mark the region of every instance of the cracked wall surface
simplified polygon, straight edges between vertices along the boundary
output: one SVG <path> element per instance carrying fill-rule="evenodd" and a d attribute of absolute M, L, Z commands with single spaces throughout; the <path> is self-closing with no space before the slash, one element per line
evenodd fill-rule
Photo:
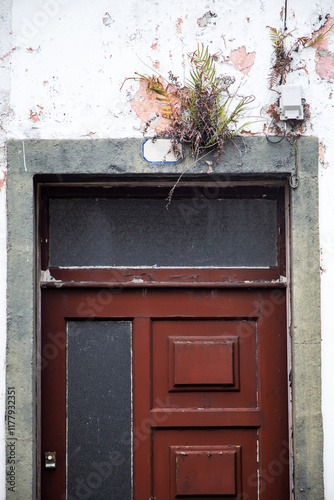
<path fill-rule="evenodd" d="M 190 0 L 172 0 L 165 2 L 146 0 L 127 0 L 118 4 L 105 0 L 94 2 L 87 0 L 2 0 L 0 8 L 0 318 L 0 331 L 5 333 L 6 325 L 6 145 L 8 139 L 66 139 L 141 138 L 146 121 L 153 118 L 149 131 L 150 136 L 163 129 L 169 122 L 159 114 L 160 109 L 153 95 L 147 94 L 144 84 L 130 80 L 119 90 L 125 78 L 133 76 L 134 72 L 167 76 L 170 70 L 183 81 L 188 77 L 187 54 L 203 43 L 215 55 L 218 74 L 229 74 L 236 80 L 232 89 L 240 95 L 252 95 L 256 98 L 245 120 L 252 122 L 243 134 L 263 137 L 272 119 L 266 112 L 277 99 L 277 94 L 268 89 L 268 75 L 270 71 L 272 52 L 267 25 L 283 29 L 285 19 L 287 29 L 296 38 L 305 36 L 311 40 L 321 33 L 325 36 L 312 47 L 293 53 L 292 71 L 287 75 L 287 83 L 302 84 L 304 98 L 310 106 L 311 118 L 306 124 L 305 134 L 319 137 L 319 188 L 322 306 L 322 399 L 324 430 L 324 459 L 326 500 L 334 499 L 334 432 L 332 424 L 334 417 L 333 363 L 334 347 L 331 312 L 334 296 L 334 196 L 334 149 L 332 120 L 334 103 L 334 32 L 326 32 L 334 22 L 334 6 L 331 0 L 310 1 L 288 0 L 285 13 L 285 1 L 269 0 L 242 1 L 238 0 L 209 0 L 205 2 L 194 2 Z M 0 337 L 0 414 L 4 412 L 5 334 Z M 0 499 L 5 497 L 4 474 L 5 454 L 3 418 L 0 422 Z"/>

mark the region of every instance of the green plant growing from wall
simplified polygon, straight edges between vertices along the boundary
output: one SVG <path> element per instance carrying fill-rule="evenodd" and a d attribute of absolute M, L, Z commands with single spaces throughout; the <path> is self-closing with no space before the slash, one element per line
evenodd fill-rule
<path fill-rule="evenodd" d="M 274 52 L 274 56 L 269 77 L 269 85 L 270 89 L 275 91 L 274 86 L 284 84 L 286 81 L 287 74 L 292 71 L 291 64 L 293 60 L 292 56 L 293 52 L 299 52 L 302 48 L 306 48 L 314 46 L 318 42 L 325 37 L 325 35 L 333 28 L 333 24 L 329 29 L 322 33 L 320 33 L 313 39 L 306 37 L 300 37 L 293 42 L 289 49 L 285 47 L 285 40 L 292 36 L 292 32 L 287 32 L 268 26 L 267 27 L 270 31 L 270 36 Z"/>
<path fill-rule="evenodd" d="M 201 45 L 193 52 L 188 55 L 190 66 L 190 74 L 183 87 L 178 78 L 170 72 L 168 80 L 160 76 L 153 75 L 151 76 L 138 74 L 125 80 L 132 79 L 147 82 L 147 92 L 154 92 L 161 107 L 162 116 L 171 121 L 165 130 L 159 133 L 156 137 L 167 137 L 171 139 L 173 152 L 176 156 L 180 156 L 179 143 L 189 144 L 192 154 L 197 159 L 203 152 L 213 152 L 216 159 L 224 152 L 224 145 L 226 141 L 232 141 L 249 122 L 238 125 L 239 120 L 244 116 L 247 106 L 254 100 L 254 96 L 238 97 L 229 93 L 229 87 L 236 81 L 233 77 L 226 75 L 217 75 L 214 56 L 210 55 L 207 47 Z M 145 131 L 147 131 L 150 121 L 145 125 Z"/>

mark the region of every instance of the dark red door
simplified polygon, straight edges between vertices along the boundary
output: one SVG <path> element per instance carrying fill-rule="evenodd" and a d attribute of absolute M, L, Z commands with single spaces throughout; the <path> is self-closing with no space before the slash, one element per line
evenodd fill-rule
<path fill-rule="evenodd" d="M 100 289 L 42 290 L 42 498 L 49 500 L 90 498 L 113 500 L 139 500 L 204 499 L 283 500 L 289 498 L 289 461 L 285 291 L 281 289 L 176 289 L 141 288 L 124 290 Z M 103 452 L 103 445 L 116 436 L 119 425 L 123 448 Z M 132 352 L 128 358 L 117 350 L 129 332 Z M 108 397 L 112 407 L 120 405 L 120 414 L 108 422 Z M 84 356 L 72 366 L 70 359 L 75 350 L 82 350 Z M 56 452 L 56 467 L 45 467 L 50 452 Z M 125 440 L 126 432 L 121 427 L 130 414 L 131 431 Z M 92 351 L 91 340 L 99 351 L 95 357 L 88 357 Z M 109 335 L 109 325 L 116 325 L 119 333 Z M 117 356 L 105 362 L 112 349 Z M 76 345 L 70 348 L 70 335 L 75 339 Z M 69 385 L 79 387 L 73 396 Z M 89 409 L 89 400 L 95 400 L 94 409 Z M 99 336 L 100 327 L 106 331 L 105 337 Z M 95 397 L 102 386 L 103 397 Z M 94 423 L 94 434 L 86 433 Z M 132 456 L 128 466 L 124 456 Z M 90 376 L 93 389 L 89 397 Z M 122 386 L 127 377 L 130 382 Z M 117 482 L 124 474 L 125 479 Z"/>

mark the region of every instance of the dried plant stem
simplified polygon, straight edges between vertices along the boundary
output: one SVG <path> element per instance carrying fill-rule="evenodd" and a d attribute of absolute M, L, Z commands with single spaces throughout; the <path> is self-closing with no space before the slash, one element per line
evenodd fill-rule
<path fill-rule="evenodd" d="M 166 199 L 167 203 L 166 208 L 167 210 L 168 208 L 171 203 L 174 192 L 178 184 L 180 183 L 181 179 L 185 173 L 189 170 L 189 168 L 196 164 L 197 162 L 203 159 L 211 153 L 211 151 L 210 151 L 200 157 L 199 159 L 197 155 L 197 157 L 196 160 L 189 165 L 183 170 L 175 183 L 169 192 L 168 196 Z"/>

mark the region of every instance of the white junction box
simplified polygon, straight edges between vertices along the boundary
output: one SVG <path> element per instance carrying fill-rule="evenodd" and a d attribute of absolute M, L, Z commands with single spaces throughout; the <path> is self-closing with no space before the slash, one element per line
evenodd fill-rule
<path fill-rule="evenodd" d="M 279 108 L 281 120 L 303 120 L 304 118 L 302 99 L 302 85 L 294 85 L 282 85 L 280 88 L 280 108 Z"/>

